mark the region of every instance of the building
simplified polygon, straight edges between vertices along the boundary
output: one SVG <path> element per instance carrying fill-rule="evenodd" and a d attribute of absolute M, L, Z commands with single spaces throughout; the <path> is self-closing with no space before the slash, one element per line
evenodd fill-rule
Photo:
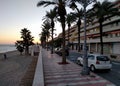
<path fill-rule="evenodd" d="M 104 33 L 103 38 L 104 45 L 103 47 L 104 53 L 111 54 L 120 54 L 120 16 L 115 16 L 111 17 L 111 20 L 109 20 L 109 19 L 103 22 L 103 35 Z M 98 24 L 97 20 L 95 20 L 94 23 L 95 24 L 87 25 L 86 32 L 87 38 L 87 42 L 88 52 L 100 52 L 100 41 L 99 26 L 99 22 Z M 75 24 L 73 27 L 71 27 L 69 36 L 70 40 L 70 44 L 71 42 L 72 46 L 74 46 L 74 49 L 77 49 L 78 45 L 77 46 L 78 40 L 78 34 L 77 27 Z M 84 36 L 84 32 L 83 27 L 85 26 L 81 25 L 80 39 L 81 47 L 80 45 L 81 49 L 82 50 L 83 50 Z M 120 1 L 117 1 L 116 3 L 116 7 L 119 7 L 120 9 Z M 66 42 L 68 37 L 68 32 L 66 29 Z"/>

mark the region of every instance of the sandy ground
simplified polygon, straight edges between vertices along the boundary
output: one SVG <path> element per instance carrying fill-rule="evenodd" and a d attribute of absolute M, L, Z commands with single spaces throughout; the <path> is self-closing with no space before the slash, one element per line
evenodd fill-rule
<path fill-rule="evenodd" d="M 6 53 L 7 57 L 7 59 L 4 59 L 4 58 L 3 54 L 0 54 L 0 86 L 19 86 L 21 80 L 27 70 L 29 65 L 31 62 L 33 57 L 30 56 L 20 55 L 19 52 L 15 51 L 10 52 Z"/>

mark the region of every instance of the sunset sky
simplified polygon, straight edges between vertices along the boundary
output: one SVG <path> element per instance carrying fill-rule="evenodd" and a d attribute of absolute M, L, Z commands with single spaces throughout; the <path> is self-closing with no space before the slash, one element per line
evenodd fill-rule
<path fill-rule="evenodd" d="M 41 32 L 41 28 L 42 20 L 43 16 L 45 16 L 47 10 L 48 11 L 52 8 L 50 7 L 45 7 L 47 8 L 39 7 L 36 6 L 37 4 L 40 0 L 0 0 L 0 44 L 14 44 L 16 40 L 19 40 L 20 38 L 20 33 L 21 29 L 26 28 L 30 30 L 33 37 L 34 35 L 35 39 L 35 42 L 39 42 L 39 33 Z M 60 24 L 57 24 L 55 28 L 56 28 L 56 32 L 54 33 L 58 33 L 57 34 L 61 32 L 62 30 L 60 26 Z"/>
<path fill-rule="evenodd" d="M 15 41 L 20 39 L 20 33 L 21 29 L 26 28 L 28 28 L 31 32 L 32 36 L 36 37 L 35 38 L 35 42 L 39 42 L 39 35 L 38 35 L 41 31 L 41 23 L 42 23 L 41 21 L 46 12 L 46 10 L 50 10 L 48 8 L 38 7 L 40 8 L 36 7 L 36 4 L 41 0 L 0 0 L 0 12 L 1 10 L 0 15 L 0 44 L 14 44 Z"/>

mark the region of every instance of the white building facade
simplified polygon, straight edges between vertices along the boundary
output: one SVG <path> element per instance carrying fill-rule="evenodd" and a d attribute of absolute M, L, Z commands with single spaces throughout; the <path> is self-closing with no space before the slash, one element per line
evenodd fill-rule
<path fill-rule="evenodd" d="M 109 19 L 103 22 L 103 44 L 104 42 L 103 46 L 104 50 L 103 48 L 104 53 L 109 54 L 120 54 L 120 16 L 114 16 Z M 87 25 L 86 31 L 87 35 L 86 33 L 87 37 L 87 42 L 88 52 L 100 52 L 100 39 L 99 24 L 97 21 L 97 19 L 94 24 Z M 75 50 L 76 49 L 78 48 L 78 32 L 77 27 L 75 24 L 70 30 L 69 36 L 70 40 L 70 42 L 73 46 Z M 81 25 L 80 39 L 81 51 L 83 50 L 84 36 L 84 31 L 83 27 L 85 26 Z M 120 8 L 120 1 L 118 1 L 116 5 L 116 6 Z M 68 32 L 66 29 L 66 40 L 68 37 Z"/>

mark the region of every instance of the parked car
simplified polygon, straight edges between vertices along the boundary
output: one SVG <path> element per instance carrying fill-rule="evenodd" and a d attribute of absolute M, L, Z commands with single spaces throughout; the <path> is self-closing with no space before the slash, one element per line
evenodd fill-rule
<path fill-rule="evenodd" d="M 110 61 L 109 57 L 105 55 L 95 54 L 88 54 L 87 59 L 88 57 L 88 67 L 89 67 L 91 71 L 95 72 L 95 70 L 103 70 L 104 69 L 110 71 L 112 67 L 111 61 Z M 77 58 L 77 63 L 81 65 L 83 65 L 83 56 Z"/>
<path fill-rule="evenodd" d="M 55 48 L 55 53 L 61 56 L 62 56 L 62 54 L 63 48 Z M 69 49 L 67 48 L 65 48 L 65 55 L 68 56 L 69 54 Z"/>

